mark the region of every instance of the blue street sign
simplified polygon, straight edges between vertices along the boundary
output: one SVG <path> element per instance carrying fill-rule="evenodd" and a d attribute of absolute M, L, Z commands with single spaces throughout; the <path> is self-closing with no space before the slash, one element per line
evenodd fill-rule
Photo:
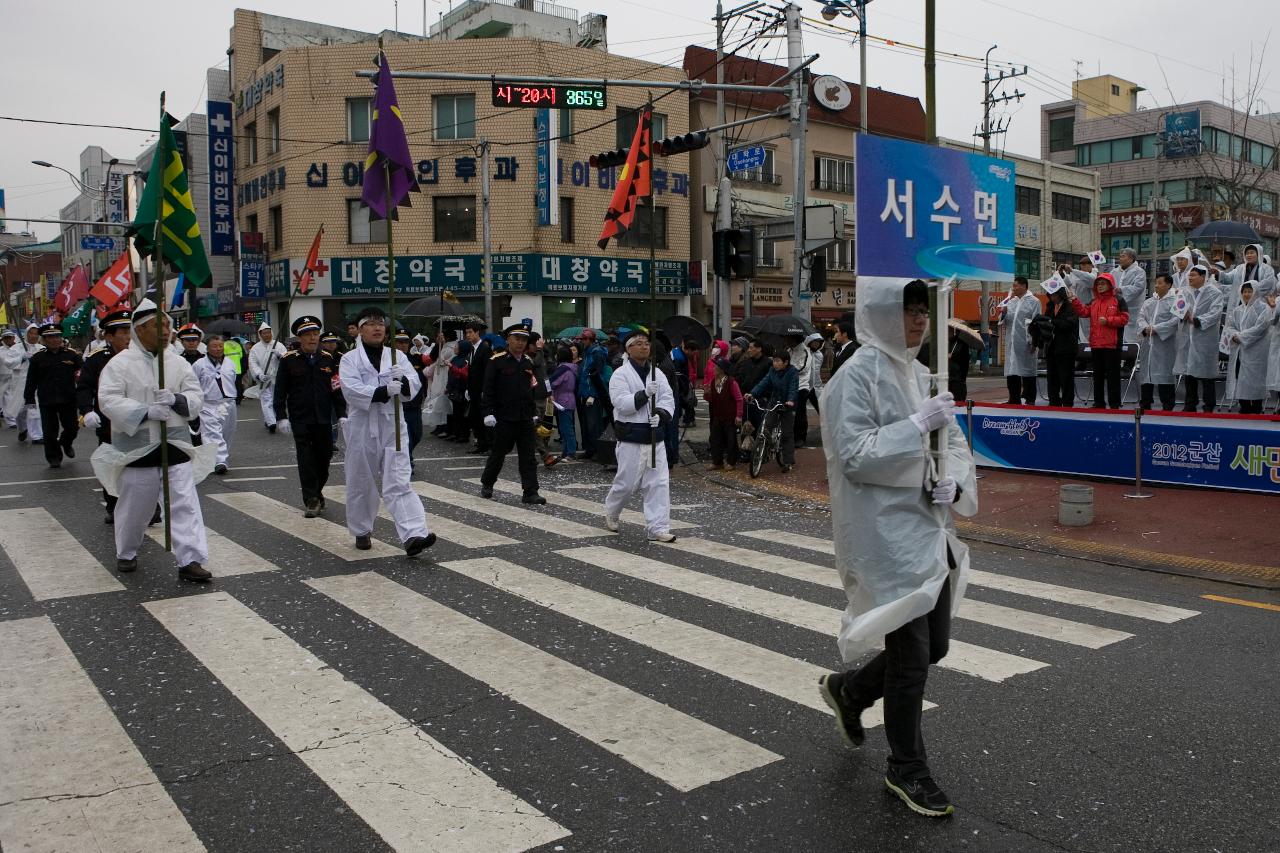
<path fill-rule="evenodd" d="M 765 149 L 763 145 L 756 145 L 730 151 L 727 162 L 728 170 L 732 172 L 752 170 L 764 165 L 765 159 Z"/>
<path fill-rule="evenodd" d="M 82 235 L 80 242 L 80 249 L 87 251 L 113 251 L 115 248 L 115 242 L 114 238 L 104 235 Z"/>

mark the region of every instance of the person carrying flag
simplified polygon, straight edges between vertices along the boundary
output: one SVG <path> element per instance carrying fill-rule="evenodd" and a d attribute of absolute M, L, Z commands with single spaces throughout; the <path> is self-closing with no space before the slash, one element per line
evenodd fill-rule
<path fill-rule="evenodd" d="M 111 311 L 99 324 L 105 347 L 94 353 L 85 360 L 77 379 L 77 407 L 79 411 L 81 424 L 86 428 L 95 431 L 99 445 L 111 443 L 111 423 L 102 413 L 98 398 L 99 385 L 102 372 L 110 360 L 129 346 L 132 335 L 132 313 L 126 308 Z M 103 484 L 103 495 L 106 512 L 104 523 L 114 524 L 114 514 L 118 496 L 109 491 Z"/>
<path fill-rule="evenodd" d="M 275 433 L 277 428 L 274 401 L 274 385 L 280 359 L 285 355 L 286 349 L 281 343 L 273 339 L 273 331 L 270 325 L 264 321 L 258 328 L 259 341 L 252 346 L 249 355 L 249 367 L 251 379 L 258 387 L 258 394 L 264 425 L 269 432 Z"/>

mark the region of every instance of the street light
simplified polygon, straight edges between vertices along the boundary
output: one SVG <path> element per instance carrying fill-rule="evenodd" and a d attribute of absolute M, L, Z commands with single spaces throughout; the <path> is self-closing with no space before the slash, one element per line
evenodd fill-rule
<path fill-rule="evenodd" d="M 56 169 L 63 172 L 68 175 L 75 187 L 83 193 L 93 195 L 97 190 L 87 186 L 73 173 L 65 168 L 49 162 L 41 160 L 32 160 L 31 163 L 41 167 Z M 119 160 L 113 160 L 116 164 Z"/>
<path fill-rule="evenodd" d="M 833 21 L 839 17 L 857 17 L 859 22 L 860 74 L 860 116 L 859 133 L 866 134 L 868 129 L 867 80 L 866 65 L 867 61 L 866 44 L 866 6 L 872 0 L 830 0 L 824 4 L 820 14 L 825 21 Z"/>

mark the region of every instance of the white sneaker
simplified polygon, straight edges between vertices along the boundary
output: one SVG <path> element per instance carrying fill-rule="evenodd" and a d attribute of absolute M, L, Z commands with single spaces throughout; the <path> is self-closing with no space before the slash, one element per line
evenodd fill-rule
<path fill-rule="evenodd" d="M 619 531 L 619 523 L 618 519 L 605 515 L 604 520 L 606 529 L 615 533 Z"/>
<path fill-rule="evenodd" d="M 649 541 L 664 543 L 670 543 L 676 541 L 676 536 L 669 532 L 662 532 L 664 533 L 653 534 L 648 537 Z"/>

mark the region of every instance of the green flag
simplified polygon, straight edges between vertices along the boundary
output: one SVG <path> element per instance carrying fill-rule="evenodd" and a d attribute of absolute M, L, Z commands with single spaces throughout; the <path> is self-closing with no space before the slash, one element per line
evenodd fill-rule
<path fill-rule="evenodd" d="M 62 321 L 62 329 L 65 337 L 81 337 L 88 336 L 92 330 L 92 310 L 95 304 L 93 299 L 85 299 Z"/>
<path fill-rule="evenodd" d="M 210 271 L 187 178 L 171 127 L 171 117 L 165 112 L 161 117 L 160 138 L 145 188 L 137 208 L 137 216 L 128 232 L 135 238 L 135 246 L 140 255 L 147 256 L 154 253 L 158 193 L 162 206 L 162 252 L 164 259 L 184 273 L 187 281 L 193 287 L 209 286 Z"/>

